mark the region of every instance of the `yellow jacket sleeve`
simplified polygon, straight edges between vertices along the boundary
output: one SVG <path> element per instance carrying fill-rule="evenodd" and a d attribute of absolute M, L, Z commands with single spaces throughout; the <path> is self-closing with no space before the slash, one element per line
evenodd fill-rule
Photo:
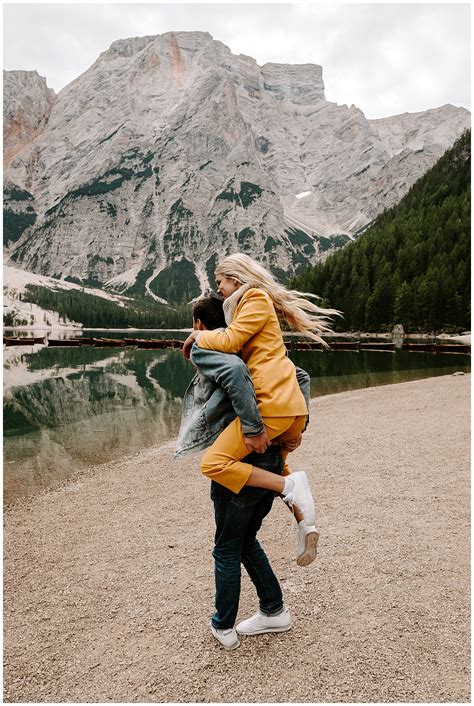
<path fill-rule="evenodd" d="M 241 350 L 245 343 L 262 329 L 270 316 L 273 305 L 268 295 L 261 290 L 255 288 L 247 291 L 243 296 L 238 306 L 235 317 L 231 325 L 221 332 L 213 331 L 204 331 L 200 333 L 197 346 L 209 350 L 215 350 L 228 353 L 236 353 Z"/>

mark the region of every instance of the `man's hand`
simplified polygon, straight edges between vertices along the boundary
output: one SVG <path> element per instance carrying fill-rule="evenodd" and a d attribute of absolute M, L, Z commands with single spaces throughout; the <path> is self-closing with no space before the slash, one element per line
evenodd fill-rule
<path fill-rule="evenodd" d="M 182 350 L 184 357 L 188 359 L 190 358 L 190 354 L 192 346 L 196 339 L 197 331 L 193 331 L 184 342 Z"/>
<path fill-rule="evenodd" d="M 271 443 L 271 441 L 265 429 L 261 434 L 253 436 L 248 436 L 244 435 L 244 440 L 245 444 L 251 453 L 252 452 L 263 453 Z"/>
<path fill-rule="evenodd" d="M 287 438 L 281 440 L 281 446 L 290 453 L 300 446 L 302 439 L 302 433 L 295 437 Z"/>

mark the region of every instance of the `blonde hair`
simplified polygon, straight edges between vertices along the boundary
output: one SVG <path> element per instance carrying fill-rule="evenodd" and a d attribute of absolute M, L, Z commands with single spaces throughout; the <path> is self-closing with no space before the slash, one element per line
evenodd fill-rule
<path fill-rule="evenodd" d="M 278 318 L 286 322 L 291 328 L 320 343 L 325 347 L 329 347 L 327 343 L 321 338 L 321 334 L 334 333 L 328 324 L 334 315 L 342 316 L 340 311 L 333 309 L 325 309 L 306 299 L 306 297 L 322 299 L 316 295 L 287 289 L 278 283 L 271 274 L 262 266 L 245 254 L 238 253 L 226 257 L 218 263 L 215 272 L 216 276 L 223 276 L 236 279 L 243 284 L 250 284 L 267 292 L 271 298 Z"/>

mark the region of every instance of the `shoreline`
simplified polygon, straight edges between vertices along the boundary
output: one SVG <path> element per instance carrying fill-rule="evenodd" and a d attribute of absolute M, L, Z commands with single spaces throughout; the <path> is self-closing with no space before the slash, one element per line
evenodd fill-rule
<path fill-rule="evenodd" d="M 72 475 L 62 477 L 51 485 L 36 488 L 33 492 L 19 495 L 9 499 L 4 480 L 4 497 L 3 506 L 5 510 L 26 503 L 35 498 L 58 490 L 85 477 L 90 477 L 100 472 L 110 464 L 127 462 L 131 462 L 140 455 L 141 451 L 132 451 L 114 459 L 109 458 L 76 470 Z M 317 401 L 323 399 L 337 395 L 355 393 L 380 387 L 396 386 L 420 380 L 436 379 L 440 377 L 447 377 L 455 375 L 470 375 L 470 372 L 460 371 L 431 376 L 393 382 L 378 382 L 365 387 L 357 387 L 346 390 L 337 390 L 310 397 L 310 404 L 317 404 Z M 174 449 L 178 435 L 170 437 L 167 441 L 162 441 L 144 448 L 144 452 L 157 451 L 163 449 Z M 199 456 L 190 455 L 191 461 Z"/>
<path fill-rule="evenodd" d="M 339 332 L 325 335 L 326 339 L 341 338 L 348 338 L 355 339 L 360 338 L 407 339 L 419 338 L 424 339 L 437 339 L 458 341 L 471 344 L 471 333 L 454 334 L 440 333 L 436 334 L 428 333 L 406 333 L 402 335 L 397 334 L 395 335 L 390 332 L 377 332 L 373 333 L 357 331 L 358 332 Z M 82 326 L 60 326 L 54 327 L 34 326 L 29 326 L 3 327 L 3 331 L 29 331 L 33 332 L 38 331 L 48 333 L 58 332 L 59 333 L 72 332 L 99 331 L 122 332 L 138 332 L 142 331 L 147 332 L 176 332 L 187 333 L 193 331 L 192 327 L 182 328 L 166 328 L 162 329 L 156 328 L 86 328 Z M 284 332 L 284 336 L 289 337 L 301 335 L 297 332 Z"/>
<path fill-rule="evenodd" d="M 260 534 L 293 615 L 294 629 L 282 635 L 264 635 L 243 640 L 240 650 L 226 654 L 211 637 L 208 624 L 213 608 L 213 521 L 208 482 L 199 474 L 196 455 L 173 462 L 173 441 L 130 458 L 102 465 L 100 473 L 89 474 L 7 509 L 4 514 L 4 599 L 5 701 L 62 702 L 248 702 L 469 701 L 469 476 L 470 374 L 443 376 L 336 393 L 311 400 L 312 423 L 291 460 L 293 468 L 306 468 L 317 499 L 321 537 L 319 555 L 315 563 L 305 569 L 295 564 L 296 533 L 284 505 L 277 501 Z M 253 587 L 244 574 L 239 620 L 256 609 Z M 262 673 L 279 675 L 262 681 Z"/>

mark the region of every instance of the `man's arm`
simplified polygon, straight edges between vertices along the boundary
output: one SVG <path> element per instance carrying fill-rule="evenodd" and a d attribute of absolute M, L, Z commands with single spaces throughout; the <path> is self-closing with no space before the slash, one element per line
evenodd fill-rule
<path fill-rule="evenodd" d="M 308 409 L 308 414 L 303 432 L 306 430 L 309 422 L 309 411 L 310 389 L 310 376 L 306 371 L 296 366 L 295 367 L 297 380 L 302 393 L 305 399 Z M 299 435 L 293 438 L 287 438 L 282 444 L 283 448 L 290 452 L 291 452 L 300 446 L 302 439 L 302 434 Z"/>
<path fill-rule="evenodd" d="M 309 411 L 310 393 L 310 376 L 305 370 L 295 366 L 296 371 L 296 375 L 299 386 L 304 397 Z"/>
<path fill-rule="evenodd" d="M 228 395 L 236 415 L 240 417 L 246 444 L 250 451 L 264 452 L 270 443 L 258 408 L 254 389 L 250 374 L 246 365 L 237 355 L 204 349 L 195 344 L 191 348 L 190 358 L 193 363 L 203 375 L 209 378 L 224 389 Z M 298 383 L 309 408 L 310 390 L 310 375 L 301 368 L 296 367 L 296 374 Z M 294 443 L 293 448 L 288 448 L 289 452 L 301 444 L 301 437 L 297 440 L 288 440 L 289 447 Z M 308 417 L 305 428 L 306 429 L 308 423 Z"/>
<path fill-rule="evenodd" d="M 254 389 L 250 374 L 246 365 L 237 355 L 207 350 L 193 344 L 191 351 L 191 360 L 201 373 L 215 382 L 225 390 L 230 400 L 236 414 L 240 418 L 243 432 L 245 436 L 257 436 L 266 431 L 258 407 Z"/>

